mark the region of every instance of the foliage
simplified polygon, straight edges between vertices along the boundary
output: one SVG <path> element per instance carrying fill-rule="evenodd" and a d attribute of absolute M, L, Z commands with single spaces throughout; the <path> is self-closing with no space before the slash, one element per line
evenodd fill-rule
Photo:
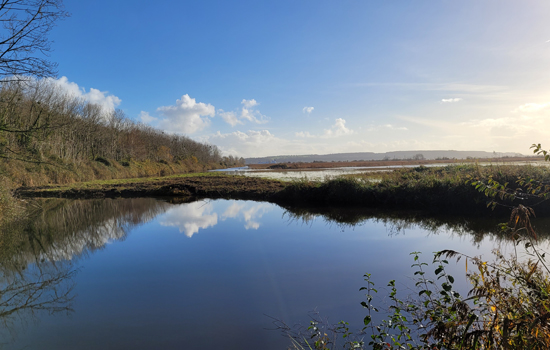
<path fill-rule="evenodd" d="M 95 161 L 99 162 L 107 166 L 111 166 L 111 163 L 106 158 L 99 156 L 95 158 Z"/>
<path fill-rule="evenodd" d="M 478 171 L 476 178 L 469 173 L 465 182 L 477 191 L 490 198 L 487 207 L 507 206 L 511 213 L 509 222 L 499 226 L 515 241 L 515 253 L 507 257 L 497 250 L 494 251 L 495 260 L 491 262 L 450 250 L 445 250 L 435 253 L 432 263 L 434 270 L 432 275 L 427 274 L 429 264 L 419 261 L 419 252 L 413 252 L 414 283 L 415 292 L 403 299 L 399 296 L 395 280 L 389 281 L 387 298 L 389 305 L 383 310 L 375 301 L 377 291 L 369 273 L 364 275 L 366 286 L 361 288 L 365 293 L 366 300 L 361 303 L 366 310 L 364 326 L 360 332 L 351 333 L 346 323 L 323 327 L 343 332 L 321 333 L 317 322 L 313 320 L 306 335 L 281 327 L 284 333 L 291 338 L 293 349 L 335 349 L 338 337 L 346 338 L 353 334 L 354 340 L 343 344 L 344 349 L 484 349 L 550 349 L 550 269 L 545 259 L 547 254 L 538 247 L 537 234 L 531 222 L 536 212 L 526 203 L 535 201 L 535 205 L 543 203 L 550 194 L 547 169 L 536 169 L 542 176 L 536 180 L 531 177 L 518 175 L 513 181 L 517 186 L 510 187 L 510 175 L 499 171 L 488 175 Z M 449 258 L 466 259 L 466 276 L 472 287 L 464 297 L 454 287 L 455 278 L 446 272 Z M 415 169 L 402 174 L 408 180 L 427 179 L 419 175 L 427 169 Z M 543 154 L 546 160 L 550 160 L 550 153 L 542 150 L 540 145 L 533 145 L 536 153 Z M 518 247 L 524 249 L 518 254 Z"/>
<path fill-rule="evenodd" d="M 119 110 L 107 111 L 99 106 L 67 94 L 51 79 L 38 80 L 29 78 L 23 81 L 4 82 L 0 88 L 0 158 L 19 160 L 37 163 L 54 163 L 58 165 L 77 164 L 98 158 L 118 162 L 131 159 L 138 162 L 150 161 L 185 162 L 208 165 L 212 168 L 240 165 L 244 164 L 244 158 L 224 157 L 216 146 L 195 141 L 183 135 L 169 134 L 129 119 Z"/>
<path fill-rule="evenodd" d="M 421 261 L 419 252 L 412 253 L 413 259 L 415 293 L 402 299 L 399 295 L 395 280 L 389 281 L 387 299 L 389 303 L 384 309 L 374 301 L 378 291 L 369 273 L 364 275 L 366 286 L 361 288 L 365 293 L 366 300 L 361 303 L 367 313 L 364 319 L 364 327 L 355 333 L 351 332 L 347 323 L 341 322 L 335 325 L 321 324 L 317 318 L 312 320 L 309 328 L 295 330 L 279 322 L 279 327 L 291 340 L 291 348 L 296 349 L 419 349 L 548 349 L 550 345 L 550 282 L 544 258 L 531 244 L 532 238 L 523 236 L 519 241 L 523 242 L 532 259 L 521 262 L 517 255 L 506 258 L 499 251 L 494 252 L 496 260 L 491 263 L 450 250 L 435 253 L 432 263 L 434 270 L 433 277 L 429 277 L 427 263 Z M 466 296 L 462 296 L 454 287 L 455 278 L 446 272 L 449 257 L 465 258 L 468 278 L 472 287 Z M 468 264 L 475 267 L 474 271 L 468 269 Z M 381 322 L 374 322 L 381 317 Z"/>

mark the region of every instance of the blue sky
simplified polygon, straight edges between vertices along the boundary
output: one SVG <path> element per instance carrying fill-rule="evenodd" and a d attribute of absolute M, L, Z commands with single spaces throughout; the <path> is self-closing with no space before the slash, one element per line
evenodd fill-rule
<path fill-rule="evenodd" d="M 529 152 L 531 143 L 545 142 L 550 126 L 550 1 L 465 0 L 369 1 L 365 0 L 221 1 L 177 1 L 105 0 L 87 1 L 65 0 L 65 6 L 71 17 L 59 23 L 50 36 L 54 40 L 51 60 L 58 62 L 60 85 L 108 108 L 120 108 L 132 119 L 166 130 L 218 145 L 224 153 L 242 156 L 439 149 Z"/>

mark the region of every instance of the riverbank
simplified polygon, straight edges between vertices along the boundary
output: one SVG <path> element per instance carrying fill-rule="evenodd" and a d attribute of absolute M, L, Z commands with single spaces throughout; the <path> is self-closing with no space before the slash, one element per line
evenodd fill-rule
<path fill-rule="evenodd" d="M 319 169 L 346 168 L 351 167 L 365 168 L 374 167 L 396 167 L 407 166 L 405 167 L 438 164 L 444 165 L 453 164 L 464 164 L 487 163 L 502 165 L 521 162 L 540 162 L 544 161 L 544 157 L 532 156 L 530 157 L 517 157 L 495 158 L 467 159 L 434 159 L 414 160 L 410 159 L 394 160 L 351 161 L 315 162 L 301 162 L 269 164 L 249 164 L 248 167 L 255 170 L 268 169 L 308 170 Z"/>
<path fill-rule="evenodd" d="M 15 195 L 21 198 L 44 197 L 69 198 L 77 199 L 86 198 L 178 197 L 184 200 L 191 200 L 203 198 L 217 198 L 264 201 L 286 205 L 346 206 L 392 208 L 422 210 L 431 212 L 505 215 L 509 214 L 510 206 L 519 204 L 519 201 L 500 201 L 506 206 L 497 206 L 496 211 L 487 210 L 488 198 L 466 181 L 478 178 L 491 178 L 502 183 L 510 183 L 513 187 L 518 178 L 531 178 L 545 182 L 550 182 L 550 176 L 547 168 L 531 166 L 479 166 L 475 165 L 454 165 L 430 168 L 422 167 L 395 170 L 381 174 L 367 173 L 322 181 L 311 181 L 303 180 L 288 182 L 267 179 L 211 173 L 190 174 L 159 177 L 87 182 L 60 186 L 21 187 L 15 190 Z M 536 207 L 537 215 L 550 215 L 550 206 L 543 202 Z M 520 203 L 526 205 L 534 205 L 526 199 Z"/>

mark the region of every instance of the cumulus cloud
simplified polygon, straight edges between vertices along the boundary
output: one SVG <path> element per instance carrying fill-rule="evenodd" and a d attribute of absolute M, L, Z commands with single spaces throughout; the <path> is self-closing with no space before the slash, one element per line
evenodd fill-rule
<path fill-rule="evenodd" d="M 534 103 L 526 103 L 513 110 L 512 112 L 517 113 L 515 112 L 524 113 L 535 113 L 546 109 L 550 107 L 550 103 L 544 103 L 540 104 Z"/>
<path fill-rule="evenodd" d="M 336 137 L 345 135 L 349 135 L 354 133 L 354 131 L 346 127 L 346 121 L 342 118 L 336 118 L 335 123 L 330 129 L 326 129 L 324 135 L 326 137 Z"/>
<path fill-rule="evenodd" d="M 223 134 L 218 131 L 217 133 L 206 138 L 205 141 L 219 146 L 226 154 L 236 155 L 245 157 L 254 156 L 259 156 L 272 153 L 270 152 L 284 152 L 283 150 L 288 144 L 288 140 L 277 138 L 267 130 L 250 130 L 246 132 L 239 131 Z"/>
<path fill-rule="evenodd" d="M 241 102 L 241 103 L 244 107 L 245 108 L 251 108 L 258 105 L 257 101 L 254 99 L 249 100 L 243 99 Z"/>
<path fill-rule="evenodd" d="M 215 136 L 216 138 L 223 139 L 231 138 L 241 140 L 239 141 L 244 141 L 249 143 L 256 144 L 273 141 L 275 137 L 267 130 L 260 130 L 258 131 L 254 130 L 250 130 L 246 132 L 237 131 L 229 134 L 221 134 L 219 131 Z"/>
<path fill-rule="evenodd" d="M 441 102 L 444 103 L 454 103 L 458 102 L 462 100 L 462 98 L 451 98 L 447 99 L 442 99 Z"/>
<path fill-rule="evenodd" d="M 139 117 L 139 118 L 143 123 L 148 124 L 157 120 L 158 120 L 158 118 L 152 117 L 148 112 L 142 111 L 141 110 Z"/>
<path fill-rule="evenodd" d="M 240 116 L 241 119 L 244 119 L 254 123 L 261 124 L 267 123 L 269 120 L 268 116 L 262 115 L 255 107 L 260 104 L 254 99 L 248 100 L 244 99 L 240 102 L 243 105 Z"/>
<path fill-rule="evenodd" d="M 58 79 L 48 78 L 48 80 L 63 91 L 69 96 L 76 98 L 80 98 L 87 102 L 99 105 L 106 114 L 112 112 L 122 103 L 121 99 L 116 96 L 111 94 L 107 91 L 102 91 L 92 88 L 88 91 L 84 88 L 79 87 L 78 84 L 69 81 L 67 77 L 64 76 Z"/>
<path fill-rule="evenodd" d="M 311 113 L 314 109 L 314 107 L 304 107 L 303 109 L 303 113 L 310 114 L 311 114 Z"/>
<path fill-rule="evenodd" d="M 203 129 L 210 125 L 210 120 L 208 117 L 215 117 L 215 108 L 213 105 L 200 102 L 196 102 L 196 99 L 192 98 L 186 93 L 182 98 L 177 100 L 175 105 L 158 107 L 157 111 L 163 118 L 159 120 L 158 127 L 170 132 L 185 133 L 193 133 Z"/>
<path fill-rule="evenodd" d="M 235 112 L 224 112 L 226 111 L 220 109 L 217 113 L 224 121 L 234 127 L 238 124 L 245 124 L 240 120 L 239 120 Z"/>

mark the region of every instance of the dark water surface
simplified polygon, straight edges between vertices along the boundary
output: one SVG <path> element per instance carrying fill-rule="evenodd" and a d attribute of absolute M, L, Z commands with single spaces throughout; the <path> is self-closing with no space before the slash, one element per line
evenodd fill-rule
<path fill-rule="evenodd" d="M 424 259 L 429 262 L 435 250 L 453 249 L 472 255 L 490 256 L 490 251 L 496 246 L 511 246 L 496 235 L 495 221 L 469 221 L 463 218 L 441 219 L 425 218 L 416 213 L 375 213 L 358 210 L 314 209 L 284 209 L 272 204 L 247 201 L 218 200 L 179 204 L 151 199 L 122 199 L 116 200 L 64 201 L 49 200 L 32 209 L 27 220 L 4 230 L 0 250 L 2 295 L 0 301 L 2 349 L 285 349 L 290 343 L 274 327 L 270 316 L 291 323 L 308 324 L 308 312 L 315 309 L 334 323 L 344 318 L 354 328 L 360 328 L 365 312 L 359 304 L 365 299 L 359 288 L 364 285 L 362 275 L 369 271 L 378 286 L 385 286 L 390 279 L 396 279 L 398 287 L 406 294 L 412 273 L 410 252 L 422 250 Z M 456 276 L 464 276 L 464 261 L 451 265 L 449 271 Z"/>

